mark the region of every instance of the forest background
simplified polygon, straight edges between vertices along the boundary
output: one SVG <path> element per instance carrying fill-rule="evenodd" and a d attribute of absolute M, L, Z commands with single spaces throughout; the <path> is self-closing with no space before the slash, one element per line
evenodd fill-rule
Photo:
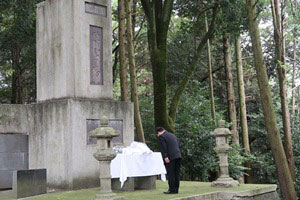
<path fill-rule="evenodd" d="M 233 177 L 249 183 L 274 183 L 280 185 L 282 196 L 286 199 L 296 199 L 286 193 L 300 195 L 300 60 L 300 15 L 299 0 L 254 0 L 160 0 L 152 1 L 146 0 L 134 1 L 113 0 L 113 63 L 114 99 L 134 102 L 135 108 L 136 140 L 146 143 L 153 151 L 159 151 L 159 145 L 154 131 L 156 126 L 162 126 L 176 134 L 180 141 L 183 156 L 182 179 L 197 181 L 213 181 L 218 174 L 217 160 L 214 153 L 214 139 L 210 134 L 216 127 L 216 120 L 224 119 L 233 133 L 230 156 L 230 172 Z M 1 0 L 0 5 L 0 103 L 27 104 L 36 102 L 36 74 L 35 5 L 41 0 Z M 261 60 L 254 41 L 261 41 Z M 257 23 L 260 34 L 255 40 L 255 25 L 253 21 Z M 284 158 L 281 165 L 277 162 L 279 157 Z M 283 146 L 284 155 L 280 154 L 281 149 L 276 146 Z M 286 162 L 289 169 L 280 169 Z M 264 88 L 269 89 L 270 96 L 265 93 Z M 282 184 L 291 180 L 291 184 Z M 254 14 L 251 19 L 252 10 Z M 285 170 L 284 174 L 279 172 Z M 267 84 L 263 84 L 264 79 Z"/>

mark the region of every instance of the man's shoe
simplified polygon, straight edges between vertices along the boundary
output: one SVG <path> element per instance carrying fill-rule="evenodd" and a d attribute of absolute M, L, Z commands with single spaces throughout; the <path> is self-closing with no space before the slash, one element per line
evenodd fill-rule
<path fill-rule="evenodd" d="M 165 194 L 178 194 L 176 192 L 168 191 L 166 192 L 163 193 Z"/>

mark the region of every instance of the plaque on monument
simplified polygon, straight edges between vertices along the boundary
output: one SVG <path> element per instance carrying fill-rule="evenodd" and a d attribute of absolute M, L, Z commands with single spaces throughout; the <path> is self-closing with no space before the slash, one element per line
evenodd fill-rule
<path fill-rule="evenodd" d="M 120 136 L 116 137 L 115 136 L 112 140 L 114 144 L 123 144 L 123 120 L 117 119 L 110 119 L 109 122 L 109 127 L 113 128 L 120 131 Z M 86 120 L 87 130 L 87 134 L 91 131 L 92 131 L 97 128 L 101 127 L 99 119 L 88 119 Z M 96 144 L 97 142 L 96 138 L 93 138 L 88 135 L 87 136 L 87 145 Z"/>
<path fill-rule="evenodd" d="M 109 120 L 109 127 L 113 128 L 119 131 L 120 131 L 120 135 L 118 137 L 114 137 L 112 140 L 114 144 L 123 144 L 123 120 L 119 120 L 115 119 L 113 120 Z"/>
<path fill-rule="evenodd" d="M 106 17 L 107 17 L 107 7 L 102 5 L 97 4 L 95 3 L 85 2 L 85 12 L 88 13 L 101 16 Z"/>
<path fill-rule="evenodd" d="M 90 84 L 93 85 L 103 85 L 103 29 L 100 27 L 90 25 Z"/>
<path fill-rule="evenodd" d="M 86 120 L 87 134 L 89 133 L 89 132 L 94 130 L 95 129 L 100 127 L 100 120 L 96 119 L 88 119 Z M 93 144 L 97 144 L 97 139 L 95 138 L 93 138 L 88 135 L 87 136 L 87 145 Z"/>

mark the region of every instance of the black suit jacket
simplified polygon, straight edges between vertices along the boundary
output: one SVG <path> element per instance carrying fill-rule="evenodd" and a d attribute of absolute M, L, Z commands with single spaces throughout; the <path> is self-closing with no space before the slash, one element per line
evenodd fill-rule
<path fill-rule="evenodd" d="M 179 142 L 176 136 L 172 133 L 166 131 L 161 135 L 159 136 L 160 146 L 161 147 L 161 151 L 163 158 L 164 158 L 168 157 L 171 161 L 172 160 L 176 159 L 181 158 L 181 154 L 179 144 Z"/>

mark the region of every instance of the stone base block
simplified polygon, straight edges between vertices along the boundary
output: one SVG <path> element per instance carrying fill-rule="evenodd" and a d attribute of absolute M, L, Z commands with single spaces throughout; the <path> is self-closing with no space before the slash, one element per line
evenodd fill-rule
<path fill-rule="evenodd" d="M 134 179 L 134 183 L 135 189 L 140 189 L 149 190 L 156 189 L 156 176 L 147 176 L 145 177 L 137 177 Z"/>
<path fill-rule="evenodd" d="M 134 191 L 135 183 L 134 178 L 128 178 L 125 182 L 122 188 L 121 187 L 121 181 L 120 183 L 119 178 L 114 178 L 112 179 L 111 180 L 111 184 L 112 190 L 117 191 L 123 191 L 127 192 Z"/>
<path fill-rule="evenodd" d="M 122 188 L 121 189 L 121 184 L 118 178 L 111 179 L 111 182 L 112 190 L 117 191 L 123 191 L 128 192 L 136 190 L 149 190 L 156 189 L 156 176 L 146 176 L 144 177 L 132 177 L 127 179 Z"/>
<path fill-rule="evenodd" d="M 239 185 L 239 182 L 229 177 L 221 177 L 216 180 L 217 181 L 212 182 L 211 186 L 214 187 L 221 187 L 225 188 L 234 187 Z"/>
<path fill-rule="evenodd" d="M 14 171 L 13 176 L 13 197 L 17 199 L 41 194 L 45 194 L 47 192 L 46 169 L 36 169 L 32 170 L 20 170 Z"/>

